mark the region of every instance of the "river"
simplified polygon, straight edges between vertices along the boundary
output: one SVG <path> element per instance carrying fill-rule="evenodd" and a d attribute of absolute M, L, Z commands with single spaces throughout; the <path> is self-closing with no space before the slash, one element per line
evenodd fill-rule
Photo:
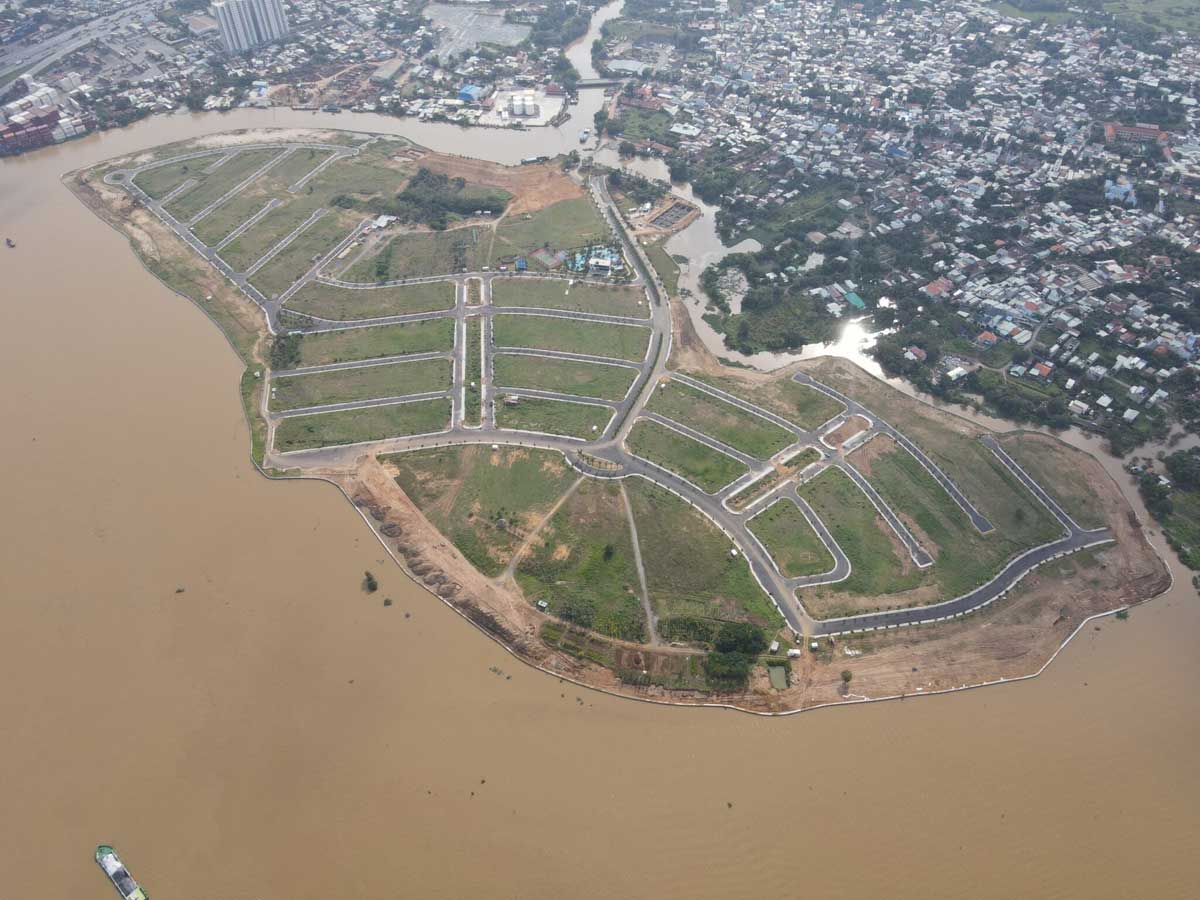
<path fill-rule="evenodd" d="M 314 482 L 271 483 L 255 473 L 237 393 L 240 364 L 208 319 L 144 272 L 124 242 L 60 186 L 61 172 L 140 148 L 235 127 L 326 124 L 403 133 L 438 150 L 481 152 L 504 161 L 547 150 L 545 135 L 483 132 L 364 116 L 242 111 L 226 115 L 164 117 L 0 163 L 0 232 L 19 246 L 1 250 L 0 427 L 0 600 L 3 604 L 0 708 L 6 896 L 107 900 L 113 895 L 90 857 L 97 842 L 113 842 L 154 897 L 187 900 L 463 898 L 836 896 L 843 898 L 1182 898 L 1195 896 L 1200 789 L 1195 760 L 1200 738 L 1200 610 L 1183 572 L 1172 592 L 1118 622 L 1106 620 L 1084 632 L 1040 679 L 1011 686 L 769 720 L 730 712 L 652 706 L 582 690 L 525 667 L 391 567 L 358 515 L 332 486 Z M 382 590 L 370 598 L 358 588 L 365 569 L 377 573 Z"/>

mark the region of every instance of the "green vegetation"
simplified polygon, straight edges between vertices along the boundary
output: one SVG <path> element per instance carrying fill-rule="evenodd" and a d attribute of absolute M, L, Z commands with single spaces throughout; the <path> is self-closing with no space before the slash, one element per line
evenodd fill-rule
<path fill-rule="evenodd" d="M 481 245 L 486 245 L 493 226 L 465 226 L 445 231 L 409 232 L 398 234 L 383 244 L 376 253 L 366 255 L 356 261 L 339 276 L 342 280 L 361 283 L 375 283 L 477 270 L 480 266 Z"/>
<path fill-rule="evenodd" d="M 450 400 L 434 399 L 338 412 L 305 415 L 286 418 L 278 425 L 275 435 L 275 446 L 281 453 L 319 447 L 382 440 L 387 438 L 439 432 L 447 428 L 450 416 Z"/>
<path fill-rule="evenodd" d="M 500 307 L 525 307 L 567 309 L 601 314 L 645 318 L 649 315 L 645 294 L 640 288 L 618 285 L 609 286 L 580 282 L 569 283 L 564 281 L 533 278 L 495 278 L 493 282 L 493 305 Z"/>
<path fill-rule="evenodd" d="M 497 227 L 491 260 L 492 264 L 507 262 L 519 256 L 525 256 L 531 268 L 542 267 L 532 252 L 541 249 L 571 249 L 608 241 L 610 237 L 608 225 L 588 197 L 560 201 L 535 212 L 505 218 Z"/>
<path fill-rule="evenodd" d="M 478 315 L 466 318 L 465 344 L 464 426 L 473 427 L 481 424 L 482 397 L 482 320 Z"/>
<path fill-rule="evenodd" d="M 787 378 L 751 385 L 733 376 L 715 376 L 702 373 L 688 373 L 693 377 L 741 399 L 774 413 L 805 430 L 814 430 L 844 411 L 844 406 L 836 400 L 814 389 Z"/>
<path fill-rule="evenodd" d="M 680 264 L 665 249 L 666 238 L 644 245 L 644 251 L 670 296 L 676 296 L 678 292 L 678 286 L 680 275 Z"/>
<path fill-rule="evenodd" d="M 659 414 L 698 431 L 753 457 L 767 459 L 794 442 L 794 435 L 775 424 L 726 402 L 682 383 L 665 380 L 659 384 L 646 407 L 648 411 Z"/>
<path fill-rule="evenodd" d="M 351 227 L 335 215 L 325 215 L 310 225 L 248 280 L 267 297 L 272 297 L 283 292 L 306 273 L 321 257 L 330 251 L 350 233 Z"/>
<path fill-rule="evenodd" d="M 288 300 L 287 309 L 330 320 L 344 321 L 451 309 L 455 302 L 455 284 L 450 281 L 362 289 L 344 288 L 318 281 L 310 281 Z"/>
<path fill-rule="evenodd" d="M 275 410 L 294 409 L 447 390 L 450 385 L 450 362 L 443 358 L 416 361 L 366 365 L 362 367 L 275 378 L 271 382 L 271 408 Z"/>
<path fill-rule="evenodd" d="M 257 170 L 279 155 L 280 151 L 276 149 L 249 149 L 241 152 L 208 174 L 202 171 L 216 161 L 203 159 L 192 161 L 194 168 L 186 177 L 197 179 L 198 183 L 175 198 L 165 208 L 171 214 L 184 223 L 224 195 Z M 135 178 L 135 183 L 142 183 Z"/>
<path fill-rule="evenodd" d="M 454 320 L 449 317 L 416 322 L 292 335 L 298 342 L 298 357 L 292 366 L 307 367 L 417 353 L 443 351 L 449 352 L 452 348 Z"/>
<path fill-rule="evenodd" d="M 638 595 L 638 579 L 621 489 L 617 483 L 586 479 L 543 528 L 517 568 L 517 579 L 530 602 L 546 601 L 549 612 L 578 626 L 627 641 L 645 641 L 646 621 Z"/>
<path fill-rule="evenodd" d="M 627 490 L 637 525 L 650 599 L 656 613 L 666 626 L 662 636 L 668 637 L 672 617 L 689 616 L 710 620 L 745 621 L 773 629 L 782 621 L 777 610 L 755 580 L 745 559 L 731 555 L 732 546 L 724 533 L 705 517 L 673 494 L 640 478 L 628 479 Z"/>
<path fill-rule="evenodd" d="M 639 362 L 645 357 L 651 333 L 646 327 L 589 322 L 560 317 L 521 314 L 517 315 L 496 315 L 493 320 L 495 347 L 542 349 L 620 359 Z"/>
<path fill-rule="evenodd" d="M 676 473 L 709 493 L 714 493 L 746 473 L 746 467 L 739 461 L 651 420 L 642 419 L 636 422 L 626 442 L 630 452 Z"/>
<path fill-rule="evenodd" d="M 768 642 L 761 629 L 748 623 L 728 622 L 722 624 L 716 636 L 713 649 L 707 656 L 704 661 L 706 677 L 711 687 L 720 690 L 744 689 L 747 684 L 752 667 L 758 655 L 768 648 Z"/>
<path fill-rule="evenodd" d="M 1099 498 L 1088 483 L 1085 469 L 1075 464 L 1074 456 L 1079 452 L 1051 438 L 1018 432 L 1000 436 L 1002 446 L 1022 468 L 1084 528 L 1101 528 L 1106 524 L 1106 516 Z"/>
<path fill-rule="evenodd" d="M 613 411 L 609 407 L 548 399 L 521 397 L 514 406 L 501 399 L 496 402 L 496 425 L 500 428 L 547 433 L 586 439 L 596 439 L 604 430 L 613 415 Z"/>
<path fill-rule="evenodd" d="M 853 571 L 848 579 L 825 587 L 830 590 L 873 596 L 903 592 L 921 584 L 922 574 L 907 558 L 901 559 L 899 547 L 890 529 L 863 492 L 841 470 L 830 468 L 800 488 L 799 493 L 813 508 L 850 561 Z"/>
<path fill-rule="evenodd" d="M 500 387 L 522 388 L 557 391 L 585 397 L 618 401 L 624 398 L 637 376 L 637 371 L 629 367 L 514 354 L 497 354 L 493 359 L 494 371 L 493 382 Z"/>
<path fill-rule="evenodd" d="M 765 510 L 750 519 L 747 525 L 772 556 L 785 576 L 796 577 L 819 574 L 830 571 L 835 566 L 835 561 L 794 502 L 786 498 L 775 502 Z"/>
<path fill-rule="evenodd" d="M 500 575 L 523 542 L 577 476 L 557 453 L 523 448 L 504 448 L 495 452 L 481 446 L 456 446 L 398 454 L 381 458 L 398 469 L 397 484 L 440 532 L 448 538 L 474 567 L 491 578 Z"/>
<path fill-rule="evenodd" d="M 132 182 L 152 198 L 157 200 L 167 195 L 190 178 L 199 180 L 203 178 L 203 170 L 219 158 L 218 154 L 160 166 L 141 173 Z"/>
<path fill-rule="evenodd" d="M 333 204 L 350 209 L 361 209 L 373 216 L 384 215 L 394 216 L 404 223 L 425 225 L 438 231 L 445 230 L 452 221 L 460 220 L 482 212 L 492 215 L 501 215 L 512 196 L 503 190 L 470 185 L 463 178 L 450 178 L 447 174 L 433 172 L 423 166 L 394 198 L 358 201 L 348 196 L 334 197 Z"/>
<path fill-rule="evenodd" d="M 1193 449 L 1172 452 L 1165 459 L 1169 486 L 1161 480 L 1160 473 L 1150 470 L 1143 473 L 1139 482 L 1139 488 L 1147 507 L 1158 522 L 1162 524 L 1164 536 L 1186 566 L 1200 570 L 1200 450 Z M 1200 589 L 1200 576 L 1192 580 Z"/>

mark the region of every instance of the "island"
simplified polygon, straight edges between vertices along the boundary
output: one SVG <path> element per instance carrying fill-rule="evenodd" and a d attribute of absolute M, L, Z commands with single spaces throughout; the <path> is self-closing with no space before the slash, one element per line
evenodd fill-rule
<path fill-rule="evenodd" d="M 1170 577 L 1120 490 L 1094 458 L 1046 434 L 1021 430 L 999 432 L 908 395 L 840 358 L 818 358 L 767 373 L 722 364 L 700 344 L 675 292 L 671 262 L 649 221 L 677 228 L 689 217 L 669 195 L 657 201 L 669 215 L 627 217 L 629 184 L 566 157 L 506 166 L 430 151 L 400 137 L 329 130 L 268 129 L 211 135 L 113 160 L 64 176 L 76 196 L 122 233 L 149 271 L 208 314 L 246 365 L 240 387 L 255 465 L 268 477 L 325 479 L 341 489 L 395 561 L 435 596 L 530 665 L 585 686 L 654 702 L 725 705 L 765 714 L 939 692 L 1033 676 L 1093 617 L 1122 611 L 1167 589 Z"/>

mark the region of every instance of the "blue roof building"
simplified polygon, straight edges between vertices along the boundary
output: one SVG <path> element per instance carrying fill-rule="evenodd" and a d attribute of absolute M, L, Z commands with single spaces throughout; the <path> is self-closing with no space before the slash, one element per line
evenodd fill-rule
<path fill-rule="evenodd" d="M 458 99 L 467 103 L 477 103 L 486 93 L 485 88 L 475 85 L 463 85 L 459 90 L 458 95 Z"/>

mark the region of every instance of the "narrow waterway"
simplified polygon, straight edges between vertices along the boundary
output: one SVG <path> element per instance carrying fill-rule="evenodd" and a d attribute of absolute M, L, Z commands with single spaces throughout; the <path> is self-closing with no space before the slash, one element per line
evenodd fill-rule
<path fill-rule="evenodd" d="M 212 324 L 141 269 L 124 241 L 60 186 L 61 172 L 129 151 L 228 128 L 327 124 L 403 133 L 436 149 L 513 161 L 548 143 L 544 134 L 478 132 L 367 116 L 241 111 L 224 116 L 171 116 L 0 163 L 0 235 L 18 243 L 0 251 L 0 459 L 4 472 L 0 511 L 0 680 L 0 771 L 5 772 L 0 841 L 7 854 L 4 896 L 107 900 L 113 894 L 90 857 L 97 842 L 115 843 L 152 896 L 194 900 L 461 898 L 834 896 L 848 898 L 1192 898 L 1200 871 L 1194 847 L 1200 797 L 1194 750 L 1200 742 L 1200 612 L 1188 580 L 1123 623 L 1107 620 L 1084 632 L 1042 678 L 1019 685 L 771 720 L 727 712 L 656 707 L 594 694 L 525 668 L 390 566 L 358 515 L 332 486 L 307 482 L 272 483 L 254 473 L 237 393 L 240 365 Z M 369 597 L 358 588 L 366 569 L 378 575 L 381 593 Z"/>

